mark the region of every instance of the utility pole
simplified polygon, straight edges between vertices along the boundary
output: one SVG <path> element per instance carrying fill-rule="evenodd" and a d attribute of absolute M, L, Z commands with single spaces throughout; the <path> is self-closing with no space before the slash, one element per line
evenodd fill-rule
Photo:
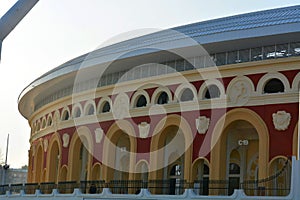
<path fill-rule="evenodd" d="M 9 168 L 9 165 L 7 163 L 8 150 L 9 142 L 9 133 L 7 139 L 6 154 L 5 163 L 2 170 L 2 185 L 4 185 L 6 180 L 6 172 Z"/>
<path fill-rule="evenodd" d="M 17 25 L 25 16 L 34 6 L 39 0 L 19 0 L 1 17 L 0 22 L 0 62 L 1 60 L 1 52 L 2 42 Z"/>

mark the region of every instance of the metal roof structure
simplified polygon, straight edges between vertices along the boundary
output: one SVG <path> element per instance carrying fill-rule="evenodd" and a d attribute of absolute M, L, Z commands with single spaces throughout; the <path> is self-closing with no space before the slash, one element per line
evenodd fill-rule
<path fill-rule="evenodd" d="M 261 11 L 238 15 L 216 19 L 181 26 L 157 32 L 131 39 L 101 48 L 73 59 L 57 67 L 38 78 L 25 88 L 20 94 L 19 99 L 33 88 L 52 79 L 75 72 L 81 68 L 83 61 L 87 67 L 109 62 L 117 60 L 132 58 L 138 56 L 145 56 L 156 53 L 160 53 L 164 50 L 177 49 L 189 47 L 200 43 L 209 53 L 216 51 L 220 52 L 234 50 L 231 48 L 237 48 L 239 49 L 257 47 L 254 45 L 266 45 L 282 43 L 299 40 L 300 36 L 300 5 L 296 6 Z"/>

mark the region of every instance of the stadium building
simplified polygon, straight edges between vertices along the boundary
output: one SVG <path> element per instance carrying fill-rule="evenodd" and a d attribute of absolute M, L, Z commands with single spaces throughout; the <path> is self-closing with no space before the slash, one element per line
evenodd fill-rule
<path fill-rule="evenodd" d="M 145 35 L 104 47 L 73 59 L 48 72 L 35 80 L 22 91 L 19 98 L 19 111 L 28 121 L 31 128 L 28 176 L 28 183 L 40 185 L 83 185 L 87 188 L 96 187 L 92 192 L 101 192 L 103 187 L 109 187 L 113 193 L 136 193 L 141 188 L 147 188 L 153 194 L 183 194 L 183 189 L 192 188 L 197 195 L 232 195 L 235 189 L 243 189 L 247 195 L 287 195 L 290 189 L 291 179 L 291 156 L 297 156 L 298 132 L 300 70 L 300 6 L 289 7 L 244 14 L 186 25 Z"/>

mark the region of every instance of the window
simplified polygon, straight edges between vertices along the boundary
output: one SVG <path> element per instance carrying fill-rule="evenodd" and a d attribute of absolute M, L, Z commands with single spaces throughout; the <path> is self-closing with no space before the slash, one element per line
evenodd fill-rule
<path fill-rule="evenodd" d="M 167 104 L 169 100 L 169 98 L 166 92 L 161 92 L 157 100 L 157 104 L 163 105 L 161 104 Z"/>
<path fill-rule="evenodd" d="M 180 101 L 183 102 L 188 101 L 192 101 L 194 99 L 194 95 L 191 89 L 188 88 L 184 89 L 184 90 L 180 98 Z"/>
<path fill-rule="evenodd" d="M 48 119 L 47 126 L 52 126 L 52 117 L 49 117 Z"/>
<path fill-rule="evenodd" d="M 229 174 L 240 174 L 240 169 L 239 165 L 238 165 L 234 163 L 230 163 L 229 168 Z"/>
<path fill-rule="evenodd" d="M 101 113 L 102 112 L 103 113 L 110 112 L 110 105 L 108 101 L 106 101 L 103 105 Z"/>
<path fill-rule="evenodd" d="M 284 92 L 284 86 L 282 82 L 280 82 L 282 81 L 276 78 L 272 78 L 274 79 L 269 80 L 266 84 L 264 88 L 264 93 L 275 93 Z"/>
<path fill-rule="evenodd" d="M 205 94 L 204 98 L 207 99 L 219 98 L 220 96 L 220 92 L 219 88 L 215 85 L 211 85 L 209 86 L 208 86 L 206 91 Z"/>
<path fill-rule="evenodd" d="M 93 105 L 89 105 L 87 111 L 87 113 L 85 114 L 89 115 L 93 115 L 95 110 Z"/>
<path fill-rule="evenodd" d="M 69 120 L 69 113 L 66 109 L 63 113 L 62 118 L 63 121 Z"/>
<path fill-rule="evenodd" d="M 144 95 L 143 95 L 139 96 L 139 97 L 136 103 L 136 107 L 145 107 L 147 105 L 147 101 Z"/>
<path fill-rule="evenodd" d="M 76 107 L 74 113 L 74 118 L 77 118 L 81 116 L 81 111 L 79 107 Z"/>

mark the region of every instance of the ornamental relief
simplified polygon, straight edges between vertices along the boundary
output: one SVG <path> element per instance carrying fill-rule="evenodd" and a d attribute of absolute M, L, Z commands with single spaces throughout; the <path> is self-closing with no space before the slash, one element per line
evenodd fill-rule
<path fill-rule="evenodd" d="M 251 86 L 249 82 L 245 80 L 238 80 L 230 87 L 229 92 L 229 97 L 230 101 L 236 105 L 243 105 L 247 103 L 249 99 L 251 92 Z"/>
<path fill-rule="evenodd" d="M 101 142 L 103 138 L 104 132 L 102 128 L 98 128 L 94 131 L 95 135 L 95 139 L 96 143 L 101 143 Z"/>
<path fill-rule="evenodd" d="M 287 129 L 288 129 L 288 127 L 290 123 L 291 118 L 291 114 L 286 112 L 287 111 L 278 111 L 277 113 L 273 113 L 272 115 L 273 119 L 273 123 L 276 130 L 283 131 Z"/>
<path fill-rule="evenodd" d="M 205 116 L 201 116 L 197 118 L 196 121 L 196 127 L 198 131 L 199 134 L 205 134 L 208 129 L 210 122 L 210 118 L 208 118 Z"/>
<path fill-rule="evenodd" d="M 44 152 L 47 152 L 48 146 L 48 140 L 46 139 L 43 140 Z"/>
<path fill-rule="evenodd" d="M 149 124 L 146 122 L 142 122 L 142 123 L 138 125 L 139 130 L 140 138 L 147 138 L 149 135 L 150 128 L 150 124 Z"/>
<path fill-rule="evenodd" d="M 115 119 L 123 119 L 130 116 L 129 113 L 129 99 L 127 94 L 123 93 L 119 93 L 114 102 L 113 111 L 113 115 Z"/>
<path fill-rule="evenodd" d="M 66 148 L 67 148 L 69 144 L 70 138 L 69 134 L 66 133 L 62 135 L 64 136 L 62 137 L 63 141 L 63 147 Z"/>

